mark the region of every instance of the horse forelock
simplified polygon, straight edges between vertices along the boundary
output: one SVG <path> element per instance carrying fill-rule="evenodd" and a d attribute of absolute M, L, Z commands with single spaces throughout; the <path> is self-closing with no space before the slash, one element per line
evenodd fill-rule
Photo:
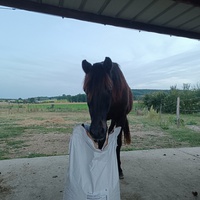
<path fill-rule="evenodd" d="M 117 63 L 113 63 L 113 66 L 110 75 L 106 73 L 104 73 L 99 69 L 93 71 L 85 75 L 84 83 L 83 84 L 83 88 L 87 95 L 87 99 L 90 101 L 94 95 L 98 95 L 100 96 L 102 91 L 106 90 L 110 90 L 112 94 L 112 102 L 115 103 L 120 101 L 124 98 L 127 98 L 130 89 Z"/>
<path fill-rule="evenodd" d="M 106 73 L 98 73 L 92 72 L 94 73 L 89 73 L 85 75 L 84 84 L 83 83 L 83 88 L 87 95 L 88 100 L 91 100 L 94 95 L 96 95 L 100 96 L 102 94 L 100 93 L 106 90 L 111 91 L 112 91 L 113 85 L 113 83 L 111 77 Z"/>

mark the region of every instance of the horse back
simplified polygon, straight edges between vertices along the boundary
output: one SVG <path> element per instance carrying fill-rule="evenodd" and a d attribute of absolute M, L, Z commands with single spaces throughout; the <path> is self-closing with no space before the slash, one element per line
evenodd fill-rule
<path fill-rule="evenodd" d="M 128 84 L 127 83 L 125 78 L 118 64 L 117 63 L 113 63 L 113 66 L 111 72 L 111 76 L 113 84 L 112 99 L 112 106 L 110 107 L 122 107 L 124 112 L 123 113 L 127 114 L 131 111 L 133 102 L 133 98 L 131 90 Z"/>
<path fill-rule="evenodd" d="M 108 120 L 111 119 L 111 124 L 109 128 L 109 132 L 110 131 L 115 127 L 113 126 L 121 126 L 124 133 L 124 137 L 127 144 L 130 144 L 131 140 L 130 132 L 129 127 L 127 116 L 127 114 L 131 111 L 133 102 L 133 97 L 132 92 L 128 84 L 127 83 L 125 78 L 122 72 L 117 63 L 113 63 L 113 66 L 111 72 L 111 76 L 113 84 L 112 95 L 112 103 L 109 111 L 107 117 Z"/>

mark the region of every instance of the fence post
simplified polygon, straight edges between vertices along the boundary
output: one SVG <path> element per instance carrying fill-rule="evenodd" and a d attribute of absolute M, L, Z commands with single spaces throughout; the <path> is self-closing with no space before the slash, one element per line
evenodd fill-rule
<path fill-rule="evenodd" d="M 177 121 L 177 126 L 179 129 L 180 123 L 180 97 L 177 97 L 177 105 L 176 109 Z"/>
<path fill-rule="evenodd" d="M 159 115 L 161 121 L 162 108 L 162 104 L 160 104 L 160 108 Z"/>

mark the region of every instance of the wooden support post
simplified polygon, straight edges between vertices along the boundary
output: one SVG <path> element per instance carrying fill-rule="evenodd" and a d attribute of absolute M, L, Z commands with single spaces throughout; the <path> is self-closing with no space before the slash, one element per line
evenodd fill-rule
<path fill-rule="evenodd" d="M 179 128 L 180 124 L 180 97 L 177 97 L 177 106 L 176 110 L 177 120 L 177 128 Z"/>

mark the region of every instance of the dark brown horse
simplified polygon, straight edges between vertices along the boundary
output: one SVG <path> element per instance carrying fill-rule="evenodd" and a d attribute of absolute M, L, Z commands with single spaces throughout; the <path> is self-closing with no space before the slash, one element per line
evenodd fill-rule
<path fill-rule="evenodd" d="M 85 73 L 85 76 L 83 88 L 86 93 L 88 106 L 91 119 L 90 133 L 93 138 L 99 145 L 99 149 L 101 149 L 105 141 L 107 132 L 110 134 L 114 128 L 119 126 L 122 127 L 121 131 L 118 137 L 117 143 L 118 145 L 116 150 L 117 152 L 117 157 L 119 174 L 120 178 L 123 178 L 123 173 L 121 168 L 120 153 L 120 149 L 122 145 L 122 130 L 124 134 L 125 141 L 128 145 L 131 141 L 128 121 L 127 118 L 127 114 L 131 111 L 133 102 L 132 93 L 117 63 L 113 63 L 109 57 L 106 57 L 104 61 L 99 63 L 91 64 L 85 60 L 82 61 L 82 67 Z M 107 127 L 107 120 L 111 120 L 111 123 L 109 129 Z"/>

